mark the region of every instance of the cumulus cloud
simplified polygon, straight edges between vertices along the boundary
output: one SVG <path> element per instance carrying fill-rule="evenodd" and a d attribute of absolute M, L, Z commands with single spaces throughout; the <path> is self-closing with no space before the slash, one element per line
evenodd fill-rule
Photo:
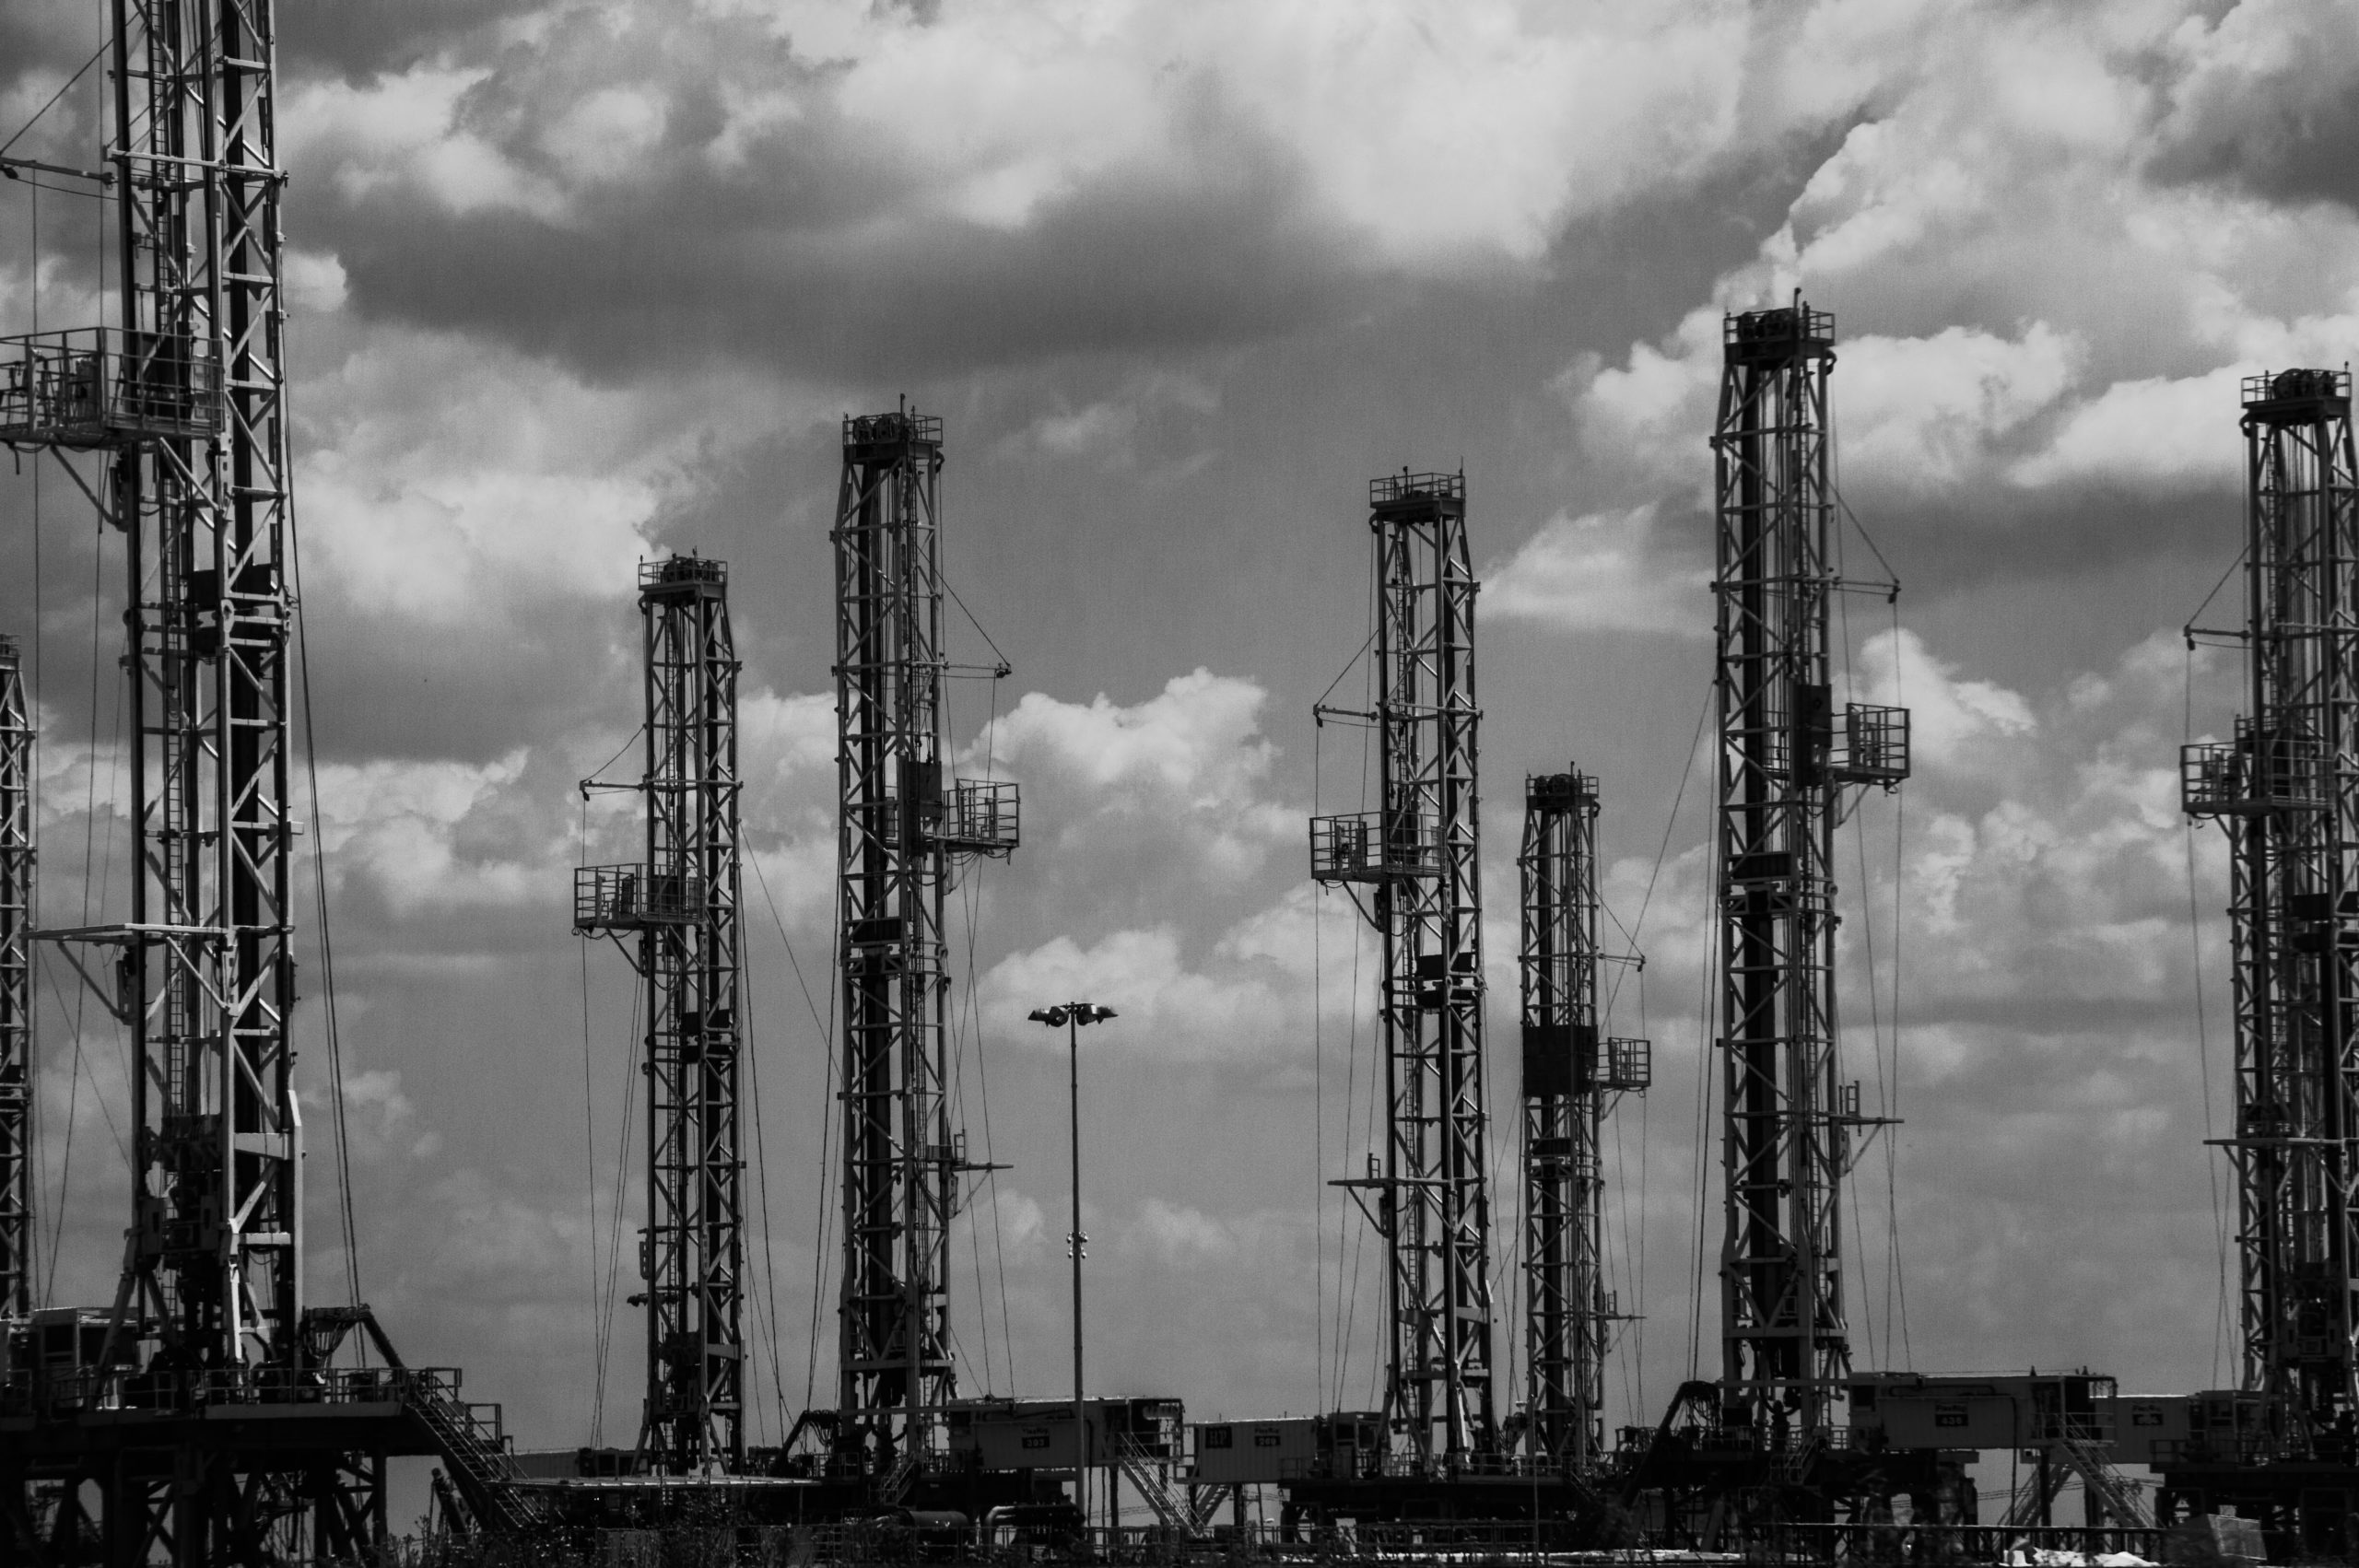
<path fill-rule="evenodd" d="M 1168 681 L 1158 695 L 1135 705 L 1116 705 L 1102 694 L 1086 705 L 1030 692 L 993 728 L 992 741 L 1000 766 L 1058 804 L 1036 818 L 1052 822 L 1059 847 L 1112 852 L 1120 843 L 1159 862 L 1158 874 L 1191 874 L 1224 883 L 1256 872 L 1275 847 L 1304 833 L 1303 820 L 1266 793 L 1277 748 L 1259 733 L 1268 692 L 1255 682 L 1199 670 Z M 980 770 L 980 741 L 961 760 L 969 770 Z"/>
<path fill-rule="evenodd" d="M 1904 629 L 1875 634 L 1862 645 L 1855 674 L 1863 701 L 1910 710 L 1913 760 L 1941 769 L 1971 768 L 1979 744 L 2031 735 L 2038 723 L 2028 704 L 2020 695 L 1989 680 L 1960 679 L 1957 667 L 1931 656 L 1917 632 Z"/>
<path fill-rule="evenodd" d="M 1559 513 L 1502 564 L 1495 564 L 1484 573 L 1485 614 L 1534 621 L 1556 629 L 1665 631 L 1692 636 L 1709 635 L 1708 567 L 1672 571 L 1649 556 L 1657 508 L 1652 505 L 1575 518 Z"/>

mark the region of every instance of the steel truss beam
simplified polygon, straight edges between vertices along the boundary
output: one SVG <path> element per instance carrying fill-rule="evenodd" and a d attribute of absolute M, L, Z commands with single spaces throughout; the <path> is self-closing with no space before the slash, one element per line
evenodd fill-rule
<path fill-rule="evenodd" d="M 1722 1422 L 1771 1449 L 1798 1452 L 1824 1439 L 1839 1417 L 1850 1357 L 1841 1284 L 1840 1186 L 1860 1117 L 1856 1087 L 1840 1082 L 1837 1033 L 1833 838 L 1848 783 L 1895 783 L 1907 772 L 1906 713 L 1852 704 L 1839 718 L 1833 708 L 1828 653 L 1828 599 L 1837 583 L 1829 548 L 1828 392 L 1835 321 L 1796 300 L 1792 308 L 1730 316 L 1713 444 L 1717 486 L 1718 879 L 1723 1107 Z"/>
<path fill-rule="evenodd" d="M 2248 379 L 2243 392 L 2248 479 L 2247 575 L 2249 707 L 2233 742 L 2189 746 L 2183 768 L 2187 810 L 2224 820 L 2232 846 L 2232 919 L 2236 1057 L 2235 1135 L 2225 1140 L 2240 1192 L 2238 1246 L 2244 1387 L 2265 1395 L 2278 1457 L 2353 1460 L 2359 1410 L 2359 1304 L 2353 1275 L 2359 1258 L 2359 462 L 2354 464 L 2349 372 L 2299 369 Z"/>
<path fill-rule="evenodd" d="M 839 1285 L 838 1459 L 898 1490 L 938 1445 L 941 1409 L 957 1392 L 948 1328 L 949 1232 L 969 1163 L 952 1123 L 946 1086 L 949 989 L 943 912 L 957 857 L 1010 853 L 1018 838 L 1014 787 L 945 779 L 938 496 L 943 422 L 906 409 L 844 421 L 842 474 L 834 532 L 839 754 L 839 965 L 842 1001 L 843 1257 Z"/>
<path fill-rule="evenodd" d="M 1523 1265 L 1526 1287 L 1529 1447 L 1533 1457 L 1554 1469 L 1587 1471 L 1602 1458 L 1605 1362 L 1614 1322 L 1625 1320 L 1606 1285 L 1602 1249 L 1603 1201 L 1600 1136 L 1604 1117 L 1622 1092 L 1646 1088 L 1650 1066 L 1648 1041 L 1603 1037 L 1596 996 L 1601 963 L 1595 835 L 1599 804 L 1596 779 L 1577 771 L 1528 778 L 1520 869 L 1522 895 L 1521 1000 L 1524 1202 Z"/>
<path fill-rule="evenodd" d="M 1371 917 L 1384 947 L 1379 1012 L 1387 1097 L 1385 1152 L 1366 1177 L 1347 1181 L 1388 1246 L 1386 1413 L 1417 1467 L 1429 1473 L 1457 1469 L 1496 1452 L 1484 1062 L 1473 606 L 1477 584 L 1467 556 L 1463 475 L 1405 473 L 1371 482 L 1370 525 L 1375 542 L 1378 708 L 1383 795 L 1379 813 L 1313 820 L 1313 873 L 1321 883 L 1373 884 Z"/>

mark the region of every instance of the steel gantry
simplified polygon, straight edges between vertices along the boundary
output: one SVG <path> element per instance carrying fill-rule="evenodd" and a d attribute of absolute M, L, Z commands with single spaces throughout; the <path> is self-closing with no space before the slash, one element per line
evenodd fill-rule
<path fill-rule="evenodd" d="M 1719 953 L 1723 1104 L 1722 1423 L 1771 1451 L 1802 1452 L 1822 1440 L 1841 1411 L 1849 1352 L 1841 1283 L 1839 1187 L 1860 1117 L 1857 1085 L 1841 1082 L 1837 1037 L 1833 840 L 1847 785 L 1895 783 L 1907 773 L 1907 711 L 1853 704 L 1836 713 L 1829 669 L 1829 598 L 1838 586 L 1829 547 L 1828 379 L 1834 361 L 1834 318 L 1796 300 L 1792 307 L 1730 316 L 1713 447 L 1716 459 Z"/>
<path fill-rule="evenodd" d="M 941 419 L 906 409 L 844 420 L 842 469 L 835 527 L 839 800 L 839 918 L 840 930 L 843 1256 L 839 1289 L 838 1465 L 871 1475 L 886 1496 L 898 1500 L 940 1441 L 941 1411 L 957 1387 L 948 1328 L 948 1237 L 968 1162 L 946 1093 L 949 989 L 944 912 L 956 860 L 1011 853 L 1019 839 L 1015 785 L 945 777 L 943 602 L 937 504 L 943 453 Z"/>
<path fill-rule="evenodd" d="M 1523 1265 L 1526 1287 L 1529 1450 L 1546 1468 L 1582 1473 L 1602 1460 L 1605 1362 L 1614 1324 L 1624 1319 L 1606 1284 L 1602 1249 L 1603 1190 L 1599 1138 L 1605 1116 L 1621 1093 L 1645 1090 L 1651 1075 L 1649 1041 L 1602 1036 L 1597 993 L 1600 965 L 1608 960 L 1599 946 L 1595 829 L 1599 803 L 1596 778 L 1575 770 L 1528 778 L 1521 853 L 1522 946 L 1520 954 L 1524 1202 Z"/>
<path fill-rule="evenodd" d="M 26 698 L 18 646 L 13 638 L 0 637 L 0 1326 L 25 1320 L 32 1309 L 32 1241 L 30 1114 L 33 1085 L 34 1021 L 30 937 L 33 919 L 34 854 L 32 804 L 34 732 Z"/>
<path fill-rule="evenodd" d="M 644 1004 L 643 1063 L 647 1086 L 646 1205 L 646 1389 L 639 1451 L 657 1472 L 683 1476 L 739 1470 L 744 1459 L 743 1211 L 739 1096 L 741 1059 L 740 813 L 737 726 L 738 663 L 730 626 L 724 563 L 676 556 L 640 567 L 639 598 L 643 620 L 645 856 L 637 865 L 585 868 L 577 873 L 576 930 L 634 935 Z"/>
<path fill-rule="evenodd" d="M 1388 1247 L 1386 1410 L 1416 1468 L 1447 1472 L 1496 1451 L 1484 1065 L 1473 607 L 1477 585 L 1467 554 L 1463 475 L 1403 473 L 1371 483 L 1369 521 L 1375 542 L 1377 708 L 1382 791 L 1379 811 L 1318 817 L 1310 825 L 1313 876 L 1323 884 L 1367 883 L 1383 952 L 1379 1013 L 1387 1099 L 1384 1153 L 1370 1153 L 1368 1175 L 1342 1182 L 1361 1203 Z"/>
<path fill-rule="evenodd" d="M 2354 465 L 2349 372 L 2299 369 L 2247 380 L 2242 390 L 2248 479 L 2247 554 L 2248 708 L 2230 742 L 2191 744 L 2182 755 L 2183 802 L 2189 813 L 2222 819 L 2231 842 L 2236 1124 L 2226 1143 L 2239 1189 L 2238 1247 L 2244 1387 L 2263 1397 L 2272 1451 L 2281 1459 L 2359 1461 L 2359 1311 L 2353 1311 L 2359 1253 L 2359 463 Z"/>

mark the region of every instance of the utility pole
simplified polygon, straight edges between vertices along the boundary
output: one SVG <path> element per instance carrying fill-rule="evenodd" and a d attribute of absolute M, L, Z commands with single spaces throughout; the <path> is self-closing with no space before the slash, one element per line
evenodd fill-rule
<path fill-rule="evenodd" d="M 33 1237 L 30 1116 L 34 1080 L 34 1007 L 30 941 L 35 869 L 32 803 L 34 732 L 26 698 L 18 645 L 14 638 L 0 637 L 0 1324 L 25 1321 L 32 1309 Z"/>
<path fill-rule="evenodd" d="M 2268 1440 L 2276 1459 L 2359 1462 L 2359 1314 L 2353 1272 L 2359 1265 L 2359 1057 L 2354 1056 L 2354 1011 L 2359 1002 L 2359 464 L 2353 461 L 2350 372 L 2300 368 L 2247 379 L 2242 398 L 2248 474 L 2247 552 L 2248 707 L 2229 742 L 2191 744 L 2182 755 L 2183 804 L 2189 814 L 2221 820 L 2231 842 L 2236 1075 L 2235 1134 L 2224 1140 L 2236 1180 L 2243 1388 L 2262 1398 Z M 2275 1485 L 2281 1495 L 2239 1504 L 2291 1532 L 2317 1498 L 2333 1518 L 2303 1524 L 2302 1550 L 2341 1550 L 2341 1520 L 2359 1492 L 2348 1468 L 2332 1476 L 2290 1475 Z M 2247 1484 L 2260 1490 L 2263 1473 L 2248 1464 Z"/>
<path fill-rule="evenodd" d="M 1467 556 L 1463 474 L 1403 473 L 1371 482 L 1369 521 L 1376 544 L 1376 649 L 1383 802 L 1379 811 L 1319 817 L 1311 822 L 1312 875 L 1322 884 L 1370 887 L 1368 915 L 1384 948 L 1379 1012 L 1386 1092 L 1385 1150 L 1366 1176 L 1344 1180 L 1387 1246 L 1386 1414 L 1421 1471 L 1449 1474 L 1496 1450 L 1485 1101 L 1473 610 L 1477 584 Z"/>
<path fill-rule="evenodd" d="M 635 865 L 585 868 L 576 873 L 576 930 L 637 936 L 634 962 L 643 980 L 647 1102 L 645 1277 L 647 1384 L 639 1449 L 659 1473 L 681 1476 L 740 1470 L 744 1461 L 743 1208 L 739 1095 L 741 1056 L 740 815 L 735 658 L 723 562 L 677 555 L 640 568 L 645 702 L 645 859 Z"/>
<path fill-rule="evenodd" d="M 1895 785 L 1909 771 L 1907 710 L 1854 704 L 1835 712 L 1828 654 L 1830 594 L 1839 587 L 1830 549 L 1829 401 L 1835 320 L 1796 298 L 1791 307 L 1729 316 L 1715 436 L 1717 497 L 1718 896 L 1725 1226 L 1720 1262 L 1723 1353 L 1720 1421 L 1768 1451 L 1805 1456 L 1823 1442 L 1842 1410 L 1850 1352 L 1841 1284 L 1840 1183 L 1861 1117 L 1856 1083 L 1842 1080 L 1836 1026 L 1834 835 L 1849 785 Z"/>
<path fill-rule="evenodd" d="M 1571 1473 L 1590 1472 L 1602 1458 L 1605 1363 L 1614 1324 L 1625 1320 L 1605 1284 L 1601 1129 L 1608 1111 L 1623 1092 L 1644 1091 L 1650 1080 L 1650 1046 L 1645 1039 L 1603 1037 L 1597 995 L 1600 951 L 1595 832 L 1599 801 L 1596 778 L 1574 770 L 1528 778 L 1520 869 L 1522 888 L 1521 1020 L 1525 1216 L 1522 1257 L 1526 1283 L 1530 1454 L 1548 1469 Z"/>
<path fill-rule="evenodd" d="M 1018 800 L 1014 783 L 945 778 L 938 506 L 943 421 L 905 408 L 843 421 L 843 464 L 835 526 L 839 799 L 839 907 L 842 998 L 843 1254 L 839 1290 L 838 1463 L 874 1479 L 881 1502 L 899 1503 L 937 1445 L 941 1408 L 956 1392 L 948 1325 L 948 1240 L 963 1176 L 975 1168 L 950 1123 L 946 1051 L 950 983 L 943 915 L 956 860 L 1009 855 L 1018 844 Z"/>

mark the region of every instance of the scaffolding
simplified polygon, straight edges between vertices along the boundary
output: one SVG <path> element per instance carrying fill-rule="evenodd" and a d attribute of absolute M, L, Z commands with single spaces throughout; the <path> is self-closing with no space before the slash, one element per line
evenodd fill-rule
<path fill-rule="evenodd" d="M 1828 659 L 1830 593 L 1838 586 L 1830 551 L 1829 392 L 1835 320 L 1797 298 L 1790 307 L 1729 316 L 1715 435 L 1717 522 L 1718 881 L 1723 1182 L 1721 1424 L 1755 1448 L 1798 1457 L 1836 1441 L 1850 1357 L 1841 1280 L 1840 1182 L 1860 1126 L 1856 1086 L 1841 1082 L 1837 1033 L 1833 843 L 1846 786 L 1895 784 L 1908 773 L 1907 715 L 1899 709 L 1857 705 L 1835 712 Z"/>
<path fill-rule="evenodd" d="M 887 1501 L 898 1501 L 944 1444 L 943 1410 L 957 1393 L 948 1328 L 949 1235 L 965 1174 L 976 1170 L 952 1124 L 945 1056 L 950 992 L 943 916 L 956 860 L 1012 853 L 1021 827 L 1014 784 L 945 778 L 938 491 L 943 458 L 942 420 L 905 409 L 844 420 L 842 472 L 835 529 L 839 795 L 839 920 L 840 930 L 843 1258 L 839 1282 L 839 1398 L 834 1442 L 839 1470 L 869 1476 Z"/>
<path fill-rule="evenodd" d="M 1395 1433 L 1406 1434 L 1408 1465 L 1418 1473 L 1452 1474 L 1496 1454 L 1485 1142 L 1473 609 L 1476 583 L 1467 555 L 1463 475 L 1403 472 L 1371 483 L 1368 517 L 1375 542 L 1377 710 L 1383 794 L 1379 812 L 1314 818 L 1309 827 L 1314 876 L 1322 883 L 1369 885 L 1369 915 L 1383 945 L 1379 1014 L 1387 1100 L 1383 1154 L 1371 1153 L 1369 1174 L 1344 1181 L 1387 1246 L 1386 1412 Z"/>
<path fill-rule="evenodd" d="M 738 1472 L 744 1463 L 744 1223 L 739 1098 L 742 1044 L 737 661 L 730 626 L 724 563 L 676 556 L 640 566 L 639 599 L 643 620 L 645 856 L 639 865 L 583 868 L 576 876 L 576 930 L 637 938 L 634 961 L 643 981 L 647 1120 L 647 1225 L 641 1258 L 646 1285 L 646 1390 L 639 1450 L 654 1472 L 678 1476 Z"/>
<path fill-rule="evenodd" d="M 1606 1282 L 1602 1248 L 1603 1195 L 1600 1136 L 1604 1118 L 1621 1093 L 1645 1090 L 1651 1075 L 1649 1041 L 1602 1036 L 1597 994 L 1600 965 L 1607 961 L 1599 945 L 1595 831 L 1599 804 L 1596 779 L 1577 770 L 1528 778 L 1521 854 L 1522 942 L 1520 956 L 1527 1376 L 1529 1452 L 1541 1467 L 1577 1473 L 1592 1471 L 1603 1457 L 1602 1411 L 1606 1358 L 1614 1324 L 1625 1319 Z"/>

